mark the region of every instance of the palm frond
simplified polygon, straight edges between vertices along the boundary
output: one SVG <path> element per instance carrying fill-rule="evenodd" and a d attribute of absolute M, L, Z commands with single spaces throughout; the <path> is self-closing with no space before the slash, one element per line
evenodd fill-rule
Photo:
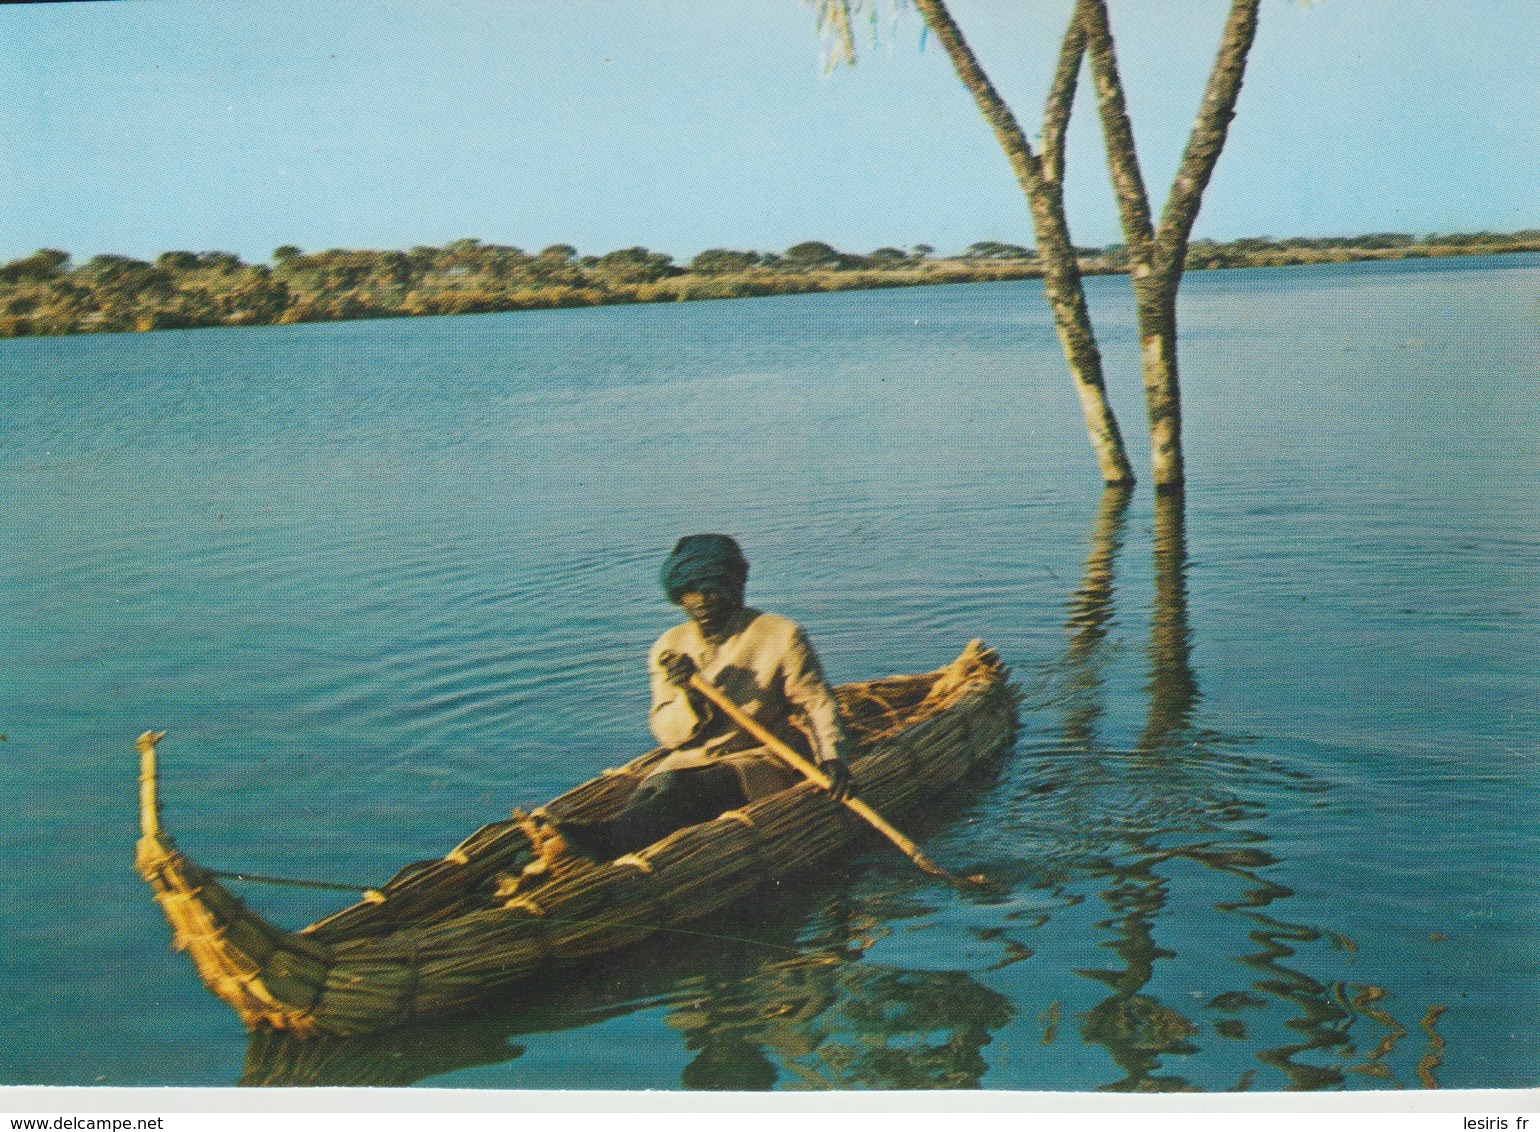
<path fill-rule="evenodd" d="M 879 8 L 887 7 L 891 15 L 891 37 L 896 39 L 898 18 L 911 7 L 906 0 L 806 0 L 815 10 L 816 25 L 822 42 L 825 68 L 831 71 L 841 65 L 854 65 L 857 59 L 857 26 L 864 21 L 867 26 L 869 46 L 875 48 L 881 40 Z"/>

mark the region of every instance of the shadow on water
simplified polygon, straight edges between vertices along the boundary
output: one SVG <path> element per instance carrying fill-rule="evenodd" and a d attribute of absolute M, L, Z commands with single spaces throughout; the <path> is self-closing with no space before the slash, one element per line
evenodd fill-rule
<path fill-rule="evenodd" d="M 1116 559 L 1123 543 L 1129 493 L 1110 488 L 1101 502 L 1082 586 L 1070 599 L 1061 732 L 1064 751 L 1052 790 L 1061 819 L 1081 828 L 1080 868 L 1102 886 L 1098 896 L 1112 914 L 1094 925 L 1112 937 L 1102 943 L 1122 966 L 1077 972 L 1112 991 L 1079 1019 L 1083 1041 L 1103 1047 L 1122 1076 L 1098 1087 L 1110 1091 L 1186 1091 L 1198 1088 L 1186 1076 L 1161 1070 L 1167 1058 L 1200 1054 L 1206 1027 L 1225 1041 L 1249 1041 L 1244 1014 L 1279 1003 L 1293 1012 L 1284 1024 L 1299 1040 L 1251 1051 L 1256 1061 L 1282 1074 L 1290 1090 L 1340 1089 L 1352 1071 L 1398 1085 L 1387 1060 L 1408 1030 L 1384 1009 L 1389 993 L 1381 987 L 1321 981 L 1290 964 L 1302 946 L 1323 941 L 1337 950 L 1356 950 L 1345 937 L 1277 917 L 1275 905 L 1295 894 L 1261 873 L 1279 860 L 1261 848 L 1266 808 L 1225 789 L 1221 783 L 1294 776 L 1293 789 L 1325 789 L 1261 759 L 1235 755 L 1239 742 L 1195 727 L 1201 693 L 1191 660 L 1184 500 L 1179 496 L 1156 496 L 1153 527 L 1154 591 L 1148 650 L 1145 723 L 1132 751 L 1111 750 L 1098 742 L 1114 604 Z M 1193 1017 L 1156 994 L 1161 964 L 1181 958 L 1159 941 L 1161 921 L 1193 864 L 1241 888 L 1237 898 L 1211 903 L 1215 911 L 1250 921 L 1246 935 L 1260 950 L 1234 957 L 1251 981 L 1208 997 L 1204 1016 Z M 1442 1048 L 1435 1007 L 1423 1021 L 1430 1048 L 1417 1065 L 1418 1082 L 1430 1088 Z M 1354 1026 L 1370 1028 L 1379 1040 L 1361 1055 L 1354 1041 Z M 1229 1088 L 1250 1089 L 1257 1071 L 1244 1070 Z M 1335 1065 L 1307 1059 L 1331 1056 Z"/>
<path fill-rule="evenodd" d="M 1351 940 L 1279 915 L 1292 890 L 1265 874 L 1282 862 L 1266 849 L 1267 789 L 1320 792 L 1326 785 L 1245 750 L 1246 742 L 1199 727 L 1200 685 L 1192 663 L 1184 504 L 1180 497 L 1157 497 L 1153 519 L 1154 584 L 1142 698 L 1143 724 L 1129 750 L 1108 744 L 1119 652 L 1115 596 L 1130 501 L 1128 492 L 1108 489 L 1095 519 L 1082 583 L 1068 601 L 1067 650 L 1053 672 L 1057 734 L 993 784 L 979 813 L 987 828 L 1032 834 L 999 870 L 1061 897 L 1062 912 L 1042 915 L 1037 928 L 1061 918 L 1098 898 L 1108 913 L 1090 926 L 1115 961 L 1104 968 L 1036 972 L 1033 984 L 1061 986 L 1072 972 L 1109 992 L 1075 1018 L 1082 1042 L 1103 1049 L 1119 1074 L 1112 1080 L 1045 1081 L 1042 1086 L 1145 1092 L 1248 1088 L 1336 1089 L 1356 1074 L 1399 1088 L 1391 1058 L 1413 1030 L 1392 1016 L 1386 988 L 1314 978 L 1307 946 L 1356 951 Z M 1019 1005 L 963 970 L 913 970 L 866 960 L 879 941 L 936 911 L 886 886 L 867 892 L 853 868 L 820 877 L 817 889 L 790 892 L 575 970 L 473 1017 L 358 1039 L 301 1042 L 272 1034 L 251 1038 L 242 1085 L 405 1085 L 470 1068 L 515 1063 L 526 1051 L 520 1040 L 646 1013 L 677 1032 L 689 1057 L 678 1082 L 689 1090 L 978 1088 L 988 1068 L 985 1052 L 995 1033 L 1015 1021 Z M 1428 1046 L 1415 1066 L 1416 1084 L 1432 1088 L 1443 1047 L 1436 1006 L 1418 1024 Z M 1175 1005 L 1173 970 L 1186 960 L 1208 984 L 1233 970 L 1236 984 Z M 511 1064 L 498 1084 L 529 1088 L 545 1084 Z M 1060 1039 L 1060 1003 L 1054 1002 L 1044 1045 Z M 1223 936 L 1238 929 L 1248 942 L 1226 957 Z M 1167 1063 L 1186 1058 L 1201 1085 Z"/>

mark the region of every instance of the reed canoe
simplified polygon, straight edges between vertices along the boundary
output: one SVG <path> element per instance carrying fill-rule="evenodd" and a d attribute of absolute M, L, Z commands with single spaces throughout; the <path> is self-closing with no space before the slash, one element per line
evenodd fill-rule
<path fill-rule="evenodd" d="M 139 737 L 142 829 L 135 862 L 172 927 L 173 946 L 187 952 L 206 987 L 232 1007 L 250 1031 L 284 1031 L 299 1037 L 360 1035 L 468 1009 L 552 969 L 626 947 L 793 879 L 871 832 L 853 813 L 807 782 L 674 833 L 635 853 L 602 863 L 552 851 L 551 820 L 595 820 L 611 814 L 666 751 L 655 750 L 582 784 L 532 812 L 482 826 L 441 858 L 409 865 L 360 901 L 296 932 L 275 927 L 245 905 L 211 871 L 194 864 L 162 826 L 157 789 L 156 744 L 164 734 L 151 731 Z M 1016 692 L 997 656 L 975 640 L 951 664 L 932 672 L 839 686 L 835 692 L 856 749 L 851 772 L 862 799 L 890 819 L 912 813 L 1012 746 L 1016 728 Z"/>

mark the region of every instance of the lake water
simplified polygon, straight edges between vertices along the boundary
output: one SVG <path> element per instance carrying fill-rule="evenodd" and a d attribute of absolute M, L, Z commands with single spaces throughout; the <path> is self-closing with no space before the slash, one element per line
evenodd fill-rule
<path fill-rule="evenodd" d="M 1104 498 L 1038 285 L 1028 282 L 675 305 L 0 343 L 0 782 L 6 799 L 0 867 L 0 1083 L 68 1085 L 401 1084 L 485 1088 L 1367 1089 L 1540 1086 L 1540 458 L 1540 256 L 1193 274 L 1181 307 L 1190 487 L 1184 515 L 1141 485 L 1130 501 Z M 350 1044 L 249 1040 L 232 1013 L 203 989 L 131 866 L 137 819 L 135 735 L 161 727 L 166 823 L 193 858 L 212 867 L 373 885 L 517 805 L 532 805 L 647 748 L 644 650 L 678 616 L 656 589 L 657 562 L 681 533 L 733 531 L 752 559 L 751 600 L 803 622 L 837 682 L 933 668 L 978 636 L 1001 650 L 1025 693 L 1020 741 L 1002 766 L 920 834 L 941 863 L 1003 880 L 1004 895 L 964 897 L 872 845 L 802 892 L 544 984 L 473 1017 Z M 1089 281 L 1121 422 L 1143 467 L 1143 414 L 1126 280 Z M 243 885 L 248 902 L 289 927 L 309 922 L 347 897 Z"/>

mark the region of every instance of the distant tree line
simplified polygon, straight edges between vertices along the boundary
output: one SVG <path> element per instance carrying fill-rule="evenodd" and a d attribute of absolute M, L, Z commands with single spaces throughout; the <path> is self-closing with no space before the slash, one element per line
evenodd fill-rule
<path fill-rule="evenodd" d="M 1401 233 L 1379 233 L 1348 237 L 1299 237 L 1277 240 L 1266 237 L 1246 238 L 1222 244 L 1211 240 L 1194 240 L 1189 247 L 1186 265 L 1188 269 L 1278 266 L 1296 264 L 1346 262 L 1374 259 L 1428 258 L 1461 255 L 1540 251 L 1540 229 L 1529 229 L 1511 233 L 1430 234 L 1422 237 Z"/>
<path fill-rule="evenodd" d="M 151 262 L 105 253 L 76 266 L 67 252 L 47 248 L 0 266 L 0 337 L 292 323 L 720 298 L 1038 277 L 1041 269 L 1033 249 L 995 241 L 979 241 L 957 256 L 938 258 L 932 246 L 882 247 L 864 255 L 844 252 L 823 241 L 804 241 L 777 253 L 711 247 L 680 266 L 670 256 L 637 245 L 593 257 L 563 243 L 535 253 L 465 238 L 446 245 L 398 251 L 333 249 L 309 254 L 289 244 L 274 250 L 271 264 L 249 264 L 230 252 L 168 251 Z M 1417 237 L 1397 233 L 1354 237 L 1193 241 L 1187 267 L 1197 269 L 1540 250 L 1540 230 Z M 1094 275 L 1128 270 L 1127 248 L 1114 246 L 1074 249 L 1083 271 Z"/>

